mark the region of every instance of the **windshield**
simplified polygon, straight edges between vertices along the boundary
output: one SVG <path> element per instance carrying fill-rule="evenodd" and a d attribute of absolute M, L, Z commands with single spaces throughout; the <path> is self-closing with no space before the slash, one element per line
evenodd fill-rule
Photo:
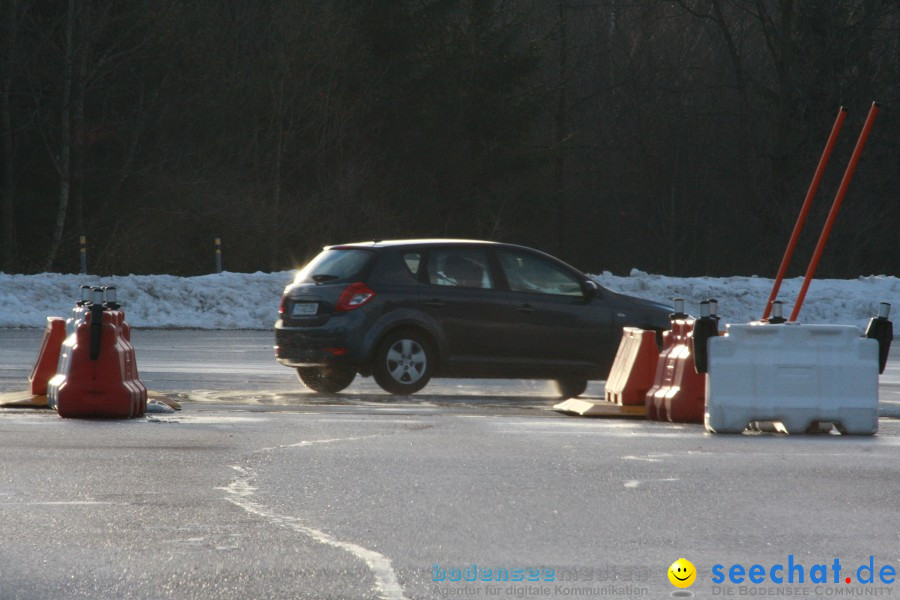
<path fill-rule="evenodd" d="M 300 271 L 295 275 L 294 284 L 307 283 L 325 283 L 333 281 L 342 281 L 356 278 L 375 254 L 369 250 L 347 248 L 339 249 L 332 248 L 324 251 L 317 256 Z"/>

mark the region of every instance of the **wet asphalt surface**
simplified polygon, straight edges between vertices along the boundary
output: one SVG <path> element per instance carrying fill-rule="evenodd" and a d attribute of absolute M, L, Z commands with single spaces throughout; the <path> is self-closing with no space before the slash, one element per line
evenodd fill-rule
<path fill-rule="evenodd" d="M 273 363 L 268 332 L 136 331 L 134 338 L 141 378 L 150 388 L 182 401 L 182 411 L 126 421 L 66 420 L 47 410 L 0 409 L 0 598 L 217 598 L 670 597 L 673 591 L 708 597 L 794 591 L 811 596 L 900 593 L 900 586 L 879 582 L 877 572 L 886 565 L 900 571 L 900 420 L 882 417 L 877 436 L 708 435 L 701 426 L 569 417 L 554 412 L 546 382 L 439 380 L 411 398 L 394 398 L 380 392 L 371 380 L 359 379 L 340 396 L 318 396 L 303 390 L 290 370 Z M 0 329 L 0 391 L 23 390 L 42 332 Z M 804 568 L 804 583 L 734 583 L 726 579 L 730 566 L 787 564 L 789 559 Z M 881 399 L 886 416 L 900 406 L 900 366 L 895 359 L 881 380 Z M 676 590 L 665 576 L 668 566 L 682 555 L 694 563 L 699 575 L 690 589 Z M 828 564 L 828 584 L 812 582 L 816 564 Z M 864 581 L 871 556 L 876 574 L 874 583 Z M 839 583 L 832 583 L 835 558 L 842 564 Z M 717 585 L 712 568 L 724 568 L 726 580 Z M 600 397 L 603 383 L 594 383 L 586 395 Z"/>

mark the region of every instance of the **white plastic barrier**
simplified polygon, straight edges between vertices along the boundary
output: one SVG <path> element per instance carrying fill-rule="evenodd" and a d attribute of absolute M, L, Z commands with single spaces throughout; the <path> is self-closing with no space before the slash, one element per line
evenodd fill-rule
<path fill-rule="evenodd" d="M 857 327 L 838 325 L 767 324 L 758 322 L 744 325 L 727 325 L 727 336 L 710 338 L 708 347 L 709 361 L 706 396 L 705 425 L 707 430 L 716 433 L 741 433 L 751 421 L 780 422 L 789 433 L 802 433 L 816 423 L 833 423 L 842 433 L 868 435 L 876 434 L 878 425 L 878 344 L 875 340 L 862 338 Z"/>

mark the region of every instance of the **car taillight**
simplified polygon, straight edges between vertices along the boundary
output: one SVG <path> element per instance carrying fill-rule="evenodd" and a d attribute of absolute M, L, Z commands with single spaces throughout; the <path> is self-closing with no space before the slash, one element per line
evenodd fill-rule
<path fill-rule="evenodd" d="M 287 294 L 283 294 L 281 298 L 280 303 L 278 310 L 278 313 L 280 316 L 284 314 L 285 308 L 286 303 L 288 295 Z"/>
<path fill-rule="evenodd" d="M 376 293 L 363 283 L 353 283 L 346 288 L 342 293 L 335 307 L 335 312 L 346 312 L 361 307 L 375 297 Z"/>

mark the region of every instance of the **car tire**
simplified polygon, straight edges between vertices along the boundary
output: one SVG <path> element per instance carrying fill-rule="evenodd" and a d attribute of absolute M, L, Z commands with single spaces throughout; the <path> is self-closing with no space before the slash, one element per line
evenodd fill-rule
<path fill-rule="evenodd" d="M 576 397 L 582 394 L 586 390 L 587 384 L 587 380 L 581 379 L 561 379 L 559 380 L 555 380 L 555 382 L 559 397 L 563 400 Z"/>
<path fill-rule="evenodd" d="M 400 331 L 388 335 L 378 345 L 373 356 L 372 375 L 380 387 L 391 394 L 400 395 L 410 395 L 422 389 L 430 380 L 434 367 L 434 354 L 430 342 L 420 333 L 409 331 Z"/>
<path fill-rule="evenodd" d="M 304 385 L 314 391 L 319 393 L 330 394 L 338 393 L 350 385 L 356 376 L 356 371 L 349 367 L 327 366 L 321 367 L 299 367 L 296 369 L 299 378 Z"/>

